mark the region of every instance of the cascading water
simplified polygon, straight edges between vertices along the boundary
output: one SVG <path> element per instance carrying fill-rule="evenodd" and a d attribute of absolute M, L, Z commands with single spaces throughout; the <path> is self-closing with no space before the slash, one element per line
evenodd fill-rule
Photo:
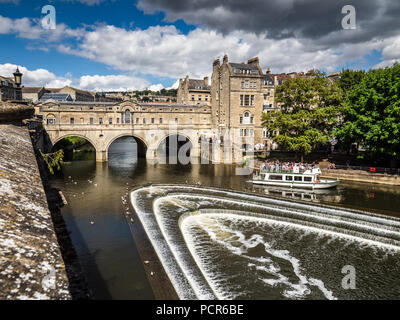
<path fill-rule="evenodd" d="M 136 189 L 131 194 L 132 204 L 150 239 L 180 298 L 185 299 L 381 299 L 399 298 L 400 294 L 400 219 L 353 210 L 281 200 L 249 194 L 210 188 L 170 185 L 155 185 Z M 351 265 L 356 269 L 356 289 L 346 289 L 342 288 L 342 267 Z"/>

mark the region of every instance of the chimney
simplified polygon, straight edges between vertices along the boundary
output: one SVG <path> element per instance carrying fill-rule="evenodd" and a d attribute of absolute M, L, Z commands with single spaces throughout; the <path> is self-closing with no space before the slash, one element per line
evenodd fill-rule
<path fill-rule="evenodd" d="M 255 57 L 253 58 L 249 60 L 248 59 L 248 64 L 258 64 L 259 62 L 259 58 L 257 57 Z"/>
<path fill-rule="evenodd" d="M 270 68 L 267 68 L 266 73 L 267 74 L 271 74 L 271 72 Z"/>
<path fill-rule="evenodd" d="M 220 66 L 220 60 L 217 58 L 218 59 L 214 60 L 213 65 L 213 67 L 218 66 Z"/>
<path fill-rule="evenodd" d="M 204 82 L 206 87 L 210 86 L 209 85 L 209 78 L 208 77 L 204 77 Z"/>
<path fill-rule="evenodd" d="M 223 58 L 223 63 L 228 63 L 228 56 L 226 53 Z"/>

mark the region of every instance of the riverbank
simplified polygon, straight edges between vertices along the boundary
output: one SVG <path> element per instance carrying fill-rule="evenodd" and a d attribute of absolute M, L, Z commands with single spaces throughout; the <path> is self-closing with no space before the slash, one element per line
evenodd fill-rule
<path fill-rule="evenodd" d="M 400 176 L 396 175 L 383 174 L 377 173 L 371 173 L 359 170 L 355 170 L 347 169 L 349 170 L 335 169 L 322 169 L 322 178 L 330 178 L 343 180 L 360 182 L 376 184 L 380 184 L 400 186 Z"/>

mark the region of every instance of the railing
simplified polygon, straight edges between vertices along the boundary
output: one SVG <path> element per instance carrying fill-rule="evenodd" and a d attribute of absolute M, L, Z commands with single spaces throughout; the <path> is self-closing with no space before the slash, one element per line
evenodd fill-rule
<path fill-rule="evenodd" d="M 328 170 L 357 170 L 364 171 L 369 173 L 373 173 L 388 174 L 400 175 L 400 168 L 387 168 L 383 167 L 365 166 L 359 166 L 335 165 L 335 167 L 333 168 L 328 168 Z"/>
<path fill-rule="evenodd" d="M 281 166 L 275 166 L 267 168 L 264 168 L 266 167 L 260 169 L 260 173 L 299 173 L 301 174 L 308 170 L 312 170 L 313 168 L 313 167 L 311 166 L 307 167 L 298 167 L 290 168 L 292 167 L 283 166 L 279 165 Z M 314 167 L 315 168 L 319 168 L 318 167 Z"/>

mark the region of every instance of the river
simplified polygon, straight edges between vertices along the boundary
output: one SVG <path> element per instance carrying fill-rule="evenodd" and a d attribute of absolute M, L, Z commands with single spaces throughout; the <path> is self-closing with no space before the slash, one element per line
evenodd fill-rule
<path fill-rule="evenodd" d="M 397 251 L 366 247 L 365 243 L 355 245 L 352 240 L 333 238 L 325 234 L 318 235 L 267 221 L 263 216 L 252 217 L 246 216 L 250 210 L 255 214 L 270 214 L 259 209 L 255 210 L 242 205 L 232 206 L 239 195 L 216 196 L 214 189 L 206 192 L 193 189 L 174 190 L 169 187 L 160 194 L 171 194 L 172 198 L 162 205 L 160 219 L 167 217 L 165 235 L 178 233 L 186 235 L 181 239 L 168 239 L 181 249 L 188 245 L 190 250 L 185 249 L 195 267 L 175 261 L 183 269 L 200 271 L 202 279 L 192 283 L 192 297 L 234 299 L 336 298 L 343 299 L 372 298 L 395 298 L 400 296 L 400 283 L 397 275 L 400 269 Z M 254 187 L 246 182 L 250 177 L 235 175 L 235 167 L 228 165 L 153 165 L 135 157 L 135 143 L 129 138 L 117 140 L 110 148 L 109 163 L 96 163 L 93 159 L 68 162 L 63 165 L 62 174 L 52 177 L 51 185 L 62 190 L 68 202 L 62 212 L 90 287 L 96 299 L 153 299 L 154 295 L 148 281 L 127 221 L 123 214 L 124 210 L 121 198 L 133 189 L 140 190 L 140 186 L 151 184 L 197 185 L 235 190 L 256 195 L 268 195 L 275 199 L 299 199 L 311 203 L 333 205 L 342 208 L 356 209 L 386 215 L 390 222 L 391 217 L 400 218 L 400 187 L 344 182 L 336 189 L 318 193 L 291 191 Z M 333 265 L 340 260 L 340 268 L 345 264 L 356 265 L 360 279 L 358 283 L 366 287 L 354 293 L 350 291 L 340 291 L 340 280 L 344 275 L 337 270 L 333 271 L 323 264 L 324 258 L 326 263 Z M 191 217 L 178 226 L 179 216 L 172 216 L 176 213 L 187 214 L 202 207 L 213 209 L 201 218 Z M 198 197 L 213 198 L 213 205 L 202 204 Z M 228 259 L 236 266 L 227 271 L 223 262 Z M 234 215 L 217 215 L 223 209 L 230 209 Z M 263 207 L 262 199 L 254 199 L 254 206 Z M 245 269 L 253 272 L 251 276 L 240 275 Z M 357 219 L 348 218 L 349 223 L 357 223 Z M 328 272 L 336 272 L 335 276 L 324 276 Z M 172 220 L 175 224 L 173 230 L 168 228 Z M 243 198 L 239 201 L 249 202 L 253 200 Z M 186 199 L 179 199 L 183 193 Z M 152 193 L 144 198 L 152 198 Z M 313 212 L 312 208 L 303 212 Z M 291 241 L 290 250 L 286 247 Z"/>

